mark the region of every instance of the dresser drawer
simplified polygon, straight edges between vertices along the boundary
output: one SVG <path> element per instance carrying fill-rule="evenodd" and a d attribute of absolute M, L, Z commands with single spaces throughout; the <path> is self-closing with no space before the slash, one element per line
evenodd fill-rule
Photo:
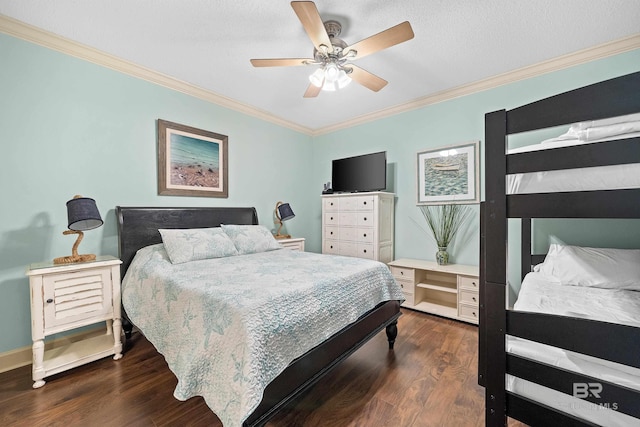
<path fill-rule="evenodd" d="M 335 197 L 337 198 L 329 198 L 323 199 L 323 210 L 326 211 L 338 211 L 340 208 L 340 198 Z"/>
<path fill-rule="evenodd" d="M 373 211 L 374 207 L 374 197 L 370 196 L 359 196 L 355 198 L 355 199 L 357 206 L 358 207 L 356 207 L 358 211 Z"/>
<path fill-rule="evenodd" d="M 340 224 L 339 213 L 335 212 L 328 212 L 324 214 L 324 218 L 323 218 L 325 226 L 326 225 L 333 225 L 337 226 Z"/>
<path fill-rule="evenodd" d="M 324 229 L 324 239 L 339 239 L 340 237 L 340 228 L 337 226 L 330 225 L 332 226 L 327 225 Z"/>
<path fill-rule="evenodd" d="M 375 253 L 374 246 L 371 244 L 362 244 L 358 243 L 357 246 L 357 257 L 369 259 L 374 259 Z"/>
<path fill-rule="evenodd" d="M 374 220 L 373 216 L 371 212 L 358 212 L 356 216 L 356 222 L 357 226 L 364 227 L 373 227 L 374 221 Z"/>
<path fill-rule="evenodd" d="M 458 276 L 458 286 L 463 289 L 478 290 L 479 290 L 479 281 L 477 277 L 463 276 Z"/>
<path fill-rule="evenodd" d="M 459 292 L 459 301 L 462 303 L 466 303 L 468 304 L 477 306 L 478 304 L 478 293 L 477 291 L 467 290 L 461 289 Z"/>
<path fill-rule="evenodd" d="M 357 222 L 357 217 L 355 212 L 345 212 L 341 211 L 339 214 L 339 223 L 341 227 L 348 226 L 356 226 Z"/>
<path fill-rule="evenodd" d="M 474 322 L 477 323 L 479 318 L 479 308 L 476 306 L 461 304 L 459 306 L 459 316 Z"/>
<path fill-rule="evenodd" d="M 415 270 L 411 268 L 407 268 L 401 267 L 391 266 L 390 269 L 393 276 L 398 280 L 407 280 L 414 284 L 415 276 Z"/>
<path fill-rule="evenodd" d="M 340 254 L 339 247 L 339 241 L 335 240 L 325 240 L 323 243 L 323 254 L 333 254 L 337 255 Z"/>

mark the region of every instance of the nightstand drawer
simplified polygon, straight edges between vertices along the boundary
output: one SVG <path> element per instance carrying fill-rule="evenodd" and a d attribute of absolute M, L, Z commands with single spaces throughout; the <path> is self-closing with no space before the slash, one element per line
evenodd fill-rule
<path fill-rule="evenodd" d="M 415 270 L 410 268 L 406 268 L 392 266 L 390 267 L 392 275 L 397 279 L 403 279 L 408 280 L 412 283 L 414 282 L 415 274 Z"/>
<path fill-rule="evenodd" d="M 462 288 L 473 290 L 478 290 L 479 288 L 479 281 L 477 277 L 462 276 L 458 276 L 459 283 L 459 287 Z"/>

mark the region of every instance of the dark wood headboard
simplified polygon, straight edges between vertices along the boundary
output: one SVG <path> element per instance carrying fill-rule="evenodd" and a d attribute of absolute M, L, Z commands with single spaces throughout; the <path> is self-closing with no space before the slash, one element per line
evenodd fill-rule
<path fill-rule="evenodd" d="M 184 208 L 174 207 L 126 207 L 116 206 L 116 212 L 118 223 L 118 241 L 119 256 L 122 261 L 121 275 L 123 277 L 137 251 L 143 247 L 162 242 L 158 229 L 180 229 L 217 227 L 223 224 L 258 225 L 257 211 L 252 207 L 188 207 Z"/>

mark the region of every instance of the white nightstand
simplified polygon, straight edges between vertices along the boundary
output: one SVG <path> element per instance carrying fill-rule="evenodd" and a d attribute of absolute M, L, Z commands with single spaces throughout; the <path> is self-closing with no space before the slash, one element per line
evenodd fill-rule
<path fill-rule="evenodd" d="M 277 241 L 283 246 L 287 249 L 295 250 L 304 251 L 305 239 L 306 238 L 288 238 L 286 239 L 278 239 Z"/>
<path fill-rule="evenodd" d="M 111 256 L 99 256 L 95 261 L 80 263 L 55 265 L 51 262 L 30 265 L 27 273 L 30 283 L 33 350 L 33 361 L 32 374 L 34 383 L 32 388 L 38 388 L 45 384 L 44 378 L 66 370 L 114 354 L 114 360 L 120 359 L 122 355 L 121 333 L 120 260 Z M 106 320 L 106 333 L 45 351 L 44 340 L 46 336 L 84 326 L 98 323 Z"/>

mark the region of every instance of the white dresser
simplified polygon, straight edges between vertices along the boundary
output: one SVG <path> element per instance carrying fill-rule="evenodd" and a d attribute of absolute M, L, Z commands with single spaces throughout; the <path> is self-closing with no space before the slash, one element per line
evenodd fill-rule
<path fill-rule="evenodd" d="M 326 254 L 334 254 L 371 259 L 387 263 L 393 260 L 394 246 L 393 232 L 394 228 L 394 194 L 383 192 L 366 192 L 364 193 L 346 193 L 326 195 L 322 195 L 322 252 Z"/>

